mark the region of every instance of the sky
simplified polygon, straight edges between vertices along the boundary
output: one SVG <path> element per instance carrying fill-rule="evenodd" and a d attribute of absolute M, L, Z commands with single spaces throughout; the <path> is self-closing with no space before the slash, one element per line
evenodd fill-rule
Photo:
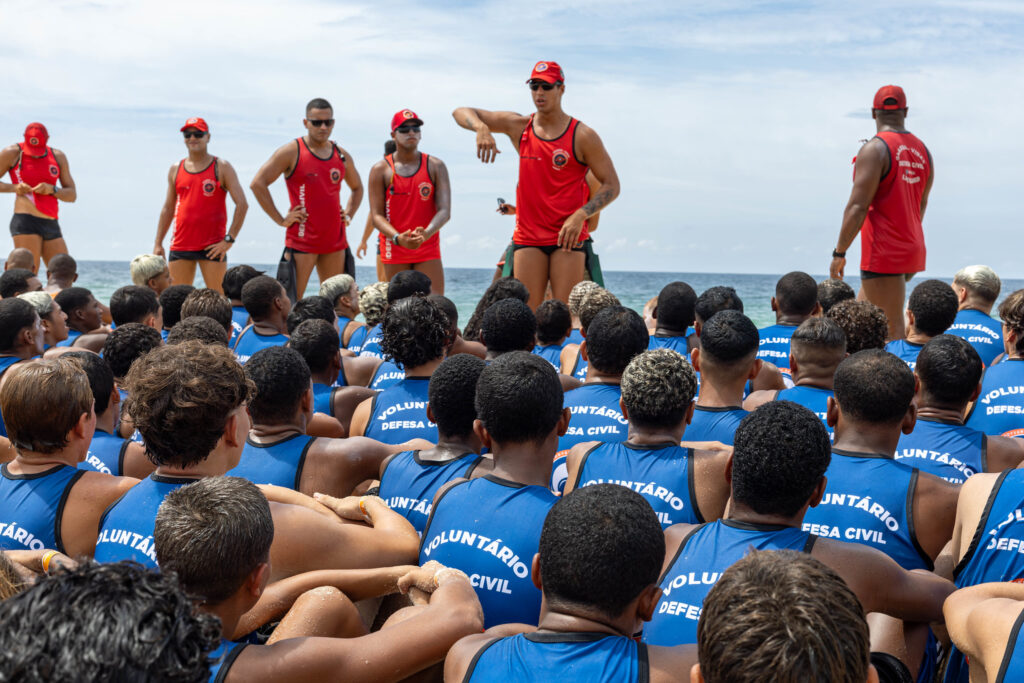
<path fill-rule="evenodd" d="M 245 187 L 274 149 L 301 134 L 305 102 L 325 96 L 335 108 L 334 139 L 349 151 L 364 181 L 372 164 L 381 157 L 392 113 L 408 106 L 425 120 L 421 149 L 446 161 L 452 181 L 452 219 L 441 233 L 446 265 L 489 268 L 510 239 L 513 220 L 495 213 L 496 198 L 514 199 L 518 164 L 510 141 L 500 137 L 498 163 L 484 166 L 476 159 L 474 135 L 456 126 L 450 112 L 459 105 L 530 113 L 532 106 L 525 82 L 536 60 L 557 60 L 566 72 L 565 110 L 597 130 L 616 165 L 622 195 L 604 211 L 594 244 L 606 270 L 773 273 L 793 270 L 826 273 L 851 185 L 851 158 L 875 130 L 869 109 L 874 91 L 887 83 L 901 84 L 909 97 L 907 127 L 927 144 L 935 161 L 935 180 L 925 220 L 929 275 L 945 276 L 970 263 L 987 263 L 1005 277 L 1024 277 L 1019 245 L 1024 149 L 1024 3 L 998 1 L 856 2 L 630 2 L 603 0 L 412 3 L 237 0 L 158 2 L 135 0 L 53 0 L 39 4 L 0 0 L 0 25 L 10 27 L 0 45 L 0 144 L 20 141 L 26 123 L 39 119 L 50 129 L 51 145 L 66 152 L 78 190 L 78 202 L 61 206 L 60 222 L 73 255 L 83 259 L 126 259 L 151 250 L 170 166 L 186 154 L 179 128 L 189 116 L 204 116 L 211 128 L 210 152 L 231 161 Z M 283 229 L 270 222 L 249 193 L 250 211 L 229 261 L 275 263 L 283 244 Z M 365 199 L 348 234 L 354 243 L 365 224 L 369 204 Z M 287 205 L 281 181 L 272 188 L 279 209 Z M 851 269 L 859 264 L 859 239 L 848 256 Z M 14 195 L 1 195 L 0 209 L 10 211 Z"/>

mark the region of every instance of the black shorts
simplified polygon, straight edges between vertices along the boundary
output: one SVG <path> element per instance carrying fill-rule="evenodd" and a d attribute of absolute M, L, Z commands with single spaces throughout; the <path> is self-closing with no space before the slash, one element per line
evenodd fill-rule
<path fill-rule="evenodd" d="M 39 235 L 45 241 L 62 238 L 62 233 L 57 219 L 44 218 L 24 213 L 15 213 L 12 217 L 10 224 L 10 231 L 12 236 L 25 235 Z"/>
<path fill-rule="evenodd" d="M 513 244 L 513 250 L 517 251 L 522 249 L 531 248 L 537 249 L 549 256 L 562 248 L 557 245 L 544 245 L 540 246 L 536 245 L 529 245 Z M 571 252 L 584 252 L 585 248 L 581 245 L 573 248 Z"/>
<path fill-rule="evenodd" d="M 870 271 L 860 270 L 860 280 L 867 280 L 885 277 L 903 277 L 907 283 L 910 281 L 916 273 L 881 273 Z"/>
<path fill-rule="evenodd" d="M 355 277 L 355 260 L 350 247 L 346 247 L 344 254 L 344 273 Z M 307 254 L 313 252 L 306 252 L 295 248 L 291 248 L 291 251 L 295 253 Z"/>
<path fill-rule="evenodd" d="M 173 261 L 184 260 L 195 261 L 204 260 L 218 262 L 223 262 L 226 260 L 224 255 L 217 259 L 210 258 L 206 250 L 186 251 L 179 251 L 171 250 L 168 254 L 168 261 Z"/>
<path fill-rule="evenodd" d="M 887 653 L 879 652 L 870 652 L 870 661 L 877 671 L 880 683 L 914 683 L 914 680 L 905 664 L 895 657 Z"/>

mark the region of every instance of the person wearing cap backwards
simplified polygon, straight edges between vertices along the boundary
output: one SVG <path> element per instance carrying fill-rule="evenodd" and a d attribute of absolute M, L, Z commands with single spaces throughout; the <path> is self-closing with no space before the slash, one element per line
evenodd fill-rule
<path fill-rule="evenodd" d="M 423 121 L 412 110 L 404 109 L 395 114 L 391 121 L 391 135 L 396 144 L 396 151 L 379 161 L 371 168 L 368 181 L 371 218 L 380 235 L 380 254 L 387 281 L 402 270 L 420 270 L 430 278 L 432 294 L 444 294 L 444 273 L 440 255 L 439 230 L 450 218 L 450 184 L 447 169 L 441 160 L 418 151 Z"/>
<path fill-rule="evenodd" d="M 175 228 L 167 260 L 172 280 L 177 283 L 192 284 L 198 262 L 206 287 L 222 293 L 222 280 L 227 268 L 226 254 L 236 240 L 248 208 L 243 189 L 233 168 L 227 161 L 209 154 L 207 148 L 210 137 L 208 124 L 201 117 L 191 117 L 180 127 L 189 156 L 170 168 L 166 198 L 159 217 L 153 255 L 165 256 L 163 241 L 173 219 Z M 227 222 L 226 197 L 229 193 L 235 205 L 231 226 L 225 233 Z"/>
<path fill-rule="evenodd" d="M 10 228 L 15 247 L 27 248 L 33 253 L 34 271 L 38 269 L 40 256 L 46 264 L 53 255 L 69 253 L 58 222 L 58 201 L 75 202 L 77 195 L 66 157 L 62 151 L 47 146 L 48 132 L 43 124 L 35 122 L 25 127 L 24 142 L 13 144 L 0 151 L 0 178 L 9 171 L 12 183 L 0 182 L 0 192 L 14 192 L 16 196 Z"/>
<path fill-rule="evenodd" d="M 478 157 L 483 163 L 494 162 L 499 151 L 491 132 L 505 133 L 519 152 L 519 175 L 516 197 L 516 221 L 513 258 L 515 275 L 530 291 L 529 305 L 534 311 L 544 298 L 549 282 L 553 297 L 566 302 L 573 286 L 583 279 L 585 258 L 583 243 L 588 238 L 588 220 L 615 199 L 619 193 L 619 181 L 612 161 L 595 131 L 563 111 L 560 103 L 565 89 L 562 69 L 556 62 L 542 61 L 536 64 L 528 82 L 537 113 L 526 116 L 512 112 L 490 111 L 462 106 L 452 113 L 459 126 L 476 132 Z M 591 196 L 585 179 L 588 169 L 600 184 Z"/>
<path fill-rule="evenodd" d="M 926 146 L 903 127 L 908 110 L 905 93 L 899 86 L 887 85 L 879 89 L 874 96 L 872 115 L 876 123 L 877 135 L 863 146 L 854 160 L 854 185 L 844 213 L 841 229 L 830 267 L 830 277 L 842 279 L 846 263 L 845 253 L 863 227 L 861 255 L 861 296 L 882 308 L 889 320 L 888 340 L 901 339 L 905 336 L 903 312 L 906 284 L 916 272 L 924 271 L 926 254 L 922 222 L 934 176 L 933 160 Z"/>
<path fill-rule="evenodd" d="M 355 276 L 355 263 L 346 237 L 346 228 L 360 205 L 363 195 L 362 182 L 351 155 L 330 139 L 334 125 L 333 110 L 327 99 L 315 98 L 306 105 L 305 135 L 280 147 L 259 170 L 249 186 L 262 208 L 275 223 L 286 228 L 285 246 L 294 259 L 298 297 L 302 296 L 315 265 L 320 283 L 335 275 L 346 273 Z M 275 206 L 268 187 L 284 174 L 291 208 L 283 217 Z M 340 189 L 342 180 L 349 186 L 350 194 L 345 210 L 340 208 Z"/>

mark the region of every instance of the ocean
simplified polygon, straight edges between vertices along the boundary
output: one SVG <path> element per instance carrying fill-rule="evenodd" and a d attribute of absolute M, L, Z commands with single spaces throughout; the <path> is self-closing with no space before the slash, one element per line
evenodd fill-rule
<path fill-rule="evenodd" d="M 774 324 L 775 317 L 769 305 L 779 274 L 753 274 L 604 271 L 605 285 L 623 304 L 641 313 L 646 302 L 657 294 L 664 285 L 672 281 L 681 280 L 691 285 L 698 294 L 711 286 L 726 285 L 734 287 L 744 303 L 745 312 L 758 327 Z M 492 280 L 494 268 L 445 268 L 446 295 L 457 305 L 461 326 L 469 319 L 480 297 Z M 116 288 L 130 283 L 128 261 L 78 261 L 79 280 L 76 284 L 90 289 L 99 300 L 107 301 Z M 375 280 L 375 268 L 356 265 L 357 283 L 362 286 Z M 1003 280 L 1002 297 L 1024 286 L 1024 280 Z M 315 271 L 305 294 L 316 294 L 320 286 Z M 276 273 L 276 264 L 251 264 L 256 268 L 271 274 Z M 855 291 L 859 288 L 859 278 L 847 277 L 847 281 Z M 926 278 L 919 277 L 907 284 L 908 295 L 916 283 Z M 197 269 L 195 286 L 202 286 L 202 278 Z M 827 276 L 814 273 L 815 279 L 819 281 Z M 952 281 L 951 276 L 940 280 Z"/>

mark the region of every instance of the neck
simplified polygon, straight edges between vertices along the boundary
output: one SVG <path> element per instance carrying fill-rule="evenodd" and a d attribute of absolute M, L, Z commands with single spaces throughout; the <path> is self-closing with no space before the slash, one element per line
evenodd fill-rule
<path fill-rule="evenodd" d="M 114 434 L 115 416 L 116 412 L 111 405 L 104 413 L 96 416 L 96 430 L 110 434 Z"/>
<path fill-rule="evenodd" d="M 45 454 L 27 450 L 19 449 L 13 462 L 17 464 L 21 470 L 32 473 L 48 469 L 57 465 L 64 465 L 75 467 L 84 459 L 88 444 L 85 444 L 86 448 L 65 448 L 55 453 Z"/>
<path fill-rule="evenodd" d="M 899 441 L 901 431 L 899 425 L 887 425 L 867 424 L 848 421 L 841 420 L 835 427 L 834 448 L 860 453 L 882 453 L 890 456 L 894 454 Z"/>
<path fill-rule="evenodd" d="M 240 299 L 230 299 L 232 307 L 240 307 L 244 308 L 244 306 Z"/>
<path fill-rule="evenodd" d="M 335 309 L 336 316 L 347 318 L 351 320 L 355 319 L 358 314 L 350 308 L 338 305 Z M 340 332 L 344 332 L 343 328 Z"/>
<path fill-rule="evenodd" d="M 49 276 L 46 288 L 47 291 L 58 291 L 73 286 L 73 281 L 69 279 L 64 279 L 54 276 Z"/>
<path fill-rule="evenodd" d="M 311 138 L 311 137 L 308 133 L 302 137 L 309 148 L 319 150 L 330 146 L 330 141 L 329 139 L 322 142 L 317 142 Z"/>
<path fill-rule="evenodd" d="M 621 374 L 608 373 L 600 370 L 589 364 L 587 370 L 587 377 L 584 384 L 602 384 L 619 385 L 621 382 Z"/>
<path fill-rule="evenodd" d="M 543 126 L 547 126 L 560 124 L 564 125 L 569 116 L 562 110 L 559 105 L 548 112 L 537 111 L 535 117 L 535 121 Z"/>
<path fill-rule="evenodd" d="M 528 442 L 523 443 L 500 444 L 492 442 L 491 446 L 494 464 L 492 472 L 495 476 L 522 484 L 549 487 L 551 472 L 551 464 L 557 450 L 558 437 L 554 431 L 540 444 Z"/>
<path fill-rule="evenodd" d="M 186 467 L 173 464 L 160 465 L 155 469 L 155 474 L 171 477 L 192 478 L 198 479 L 213 476 L 220 476 L 232 469 L 237 462 L 237 453 L 233 459 L 230 454 L 220 443 L 204 460 Z"/>
<path fill-rule="evenodd" d="M 825 389 L 834 390 L 834 377 L 836 366 L 830 366 L 826 368 L 808 365 L 800 365 L 798 370 L 794 374 L 794 384 L 798 386 L 811 386 Z"/>
<path fill-rule="evenodd" d="M 411 163 L 419 159 L 419 152 L 417 147 L 408 150 L 398 147 L 394 155 L 395 160 L 402 163 Z"/>
<path fill-rule="evenodd" d="M 338 371 L 328 371 L 310 374 L 313 383 L 326 385 L 327 386 L 331 386 L 338 379 Z"/>
<path fill-rule="evenodd" d="M 667 326 L 657 325 L 655 329 L 655 336 L 661 336 L 682 337 L 686 336 L 686 329 L 681 329 L 669 327 Z"/>
<path fill-rule="evenodd" d="M 259 424 L 253 423 L 250 430 L 250 437 L 257 441 L 275 441 L 282 436 L 296 433 L 305 434 L 306 430 L 307 420 L 304 414 L 299 413 L 295 415 L 291 421 L 281 424 Z"/>
<path fill-rule="evenodd" d="M 798 325 L 805 321 L 810 316 L 803 315 L 787 314 L 779 312 L 776 312 L 776 323 L 781 324 Z"/>
<path fill-rule="evenodd" d="M 479 453 L 482 447 L 479 438 L 474 433 L 458 436 L 444 435 L 439 433 L 439 439 L 437 445 L 433 448 L 420 451 L 420 458 L 425 460 L 438 461 L 445 461 L 454 459 L 468 453 Z"/>
<path fill-rule="evenodd" d="M 905 130 L 904 119 L 882 119 L 880 118 L 876 120 L 876 128 L 877 132 L 904 132 Z"/>
<path fill-rule="evenodd" d="M 926 418 L 939 420 L 961 424 L 965 423 L 963 417 L 967 404 L 964 403 L 958 406 L 947 406 L 932 402 L 929 398 L 918 393 L 916 398 L 918 407 L 917 412 L 918 418 Z"/>
<path fill-rule="evenodd" d="M 232 603 L 231 598 L 221 603 L 214 605 L 202 603 L 199 606 L 199 611 L 215 616 L 219 618 L 222 626 L 221 635 L 222 639 L 229 639 L 233 636 L 239 620 L 244 611 L 239 611 Z"/>
<path fill-rule="evenodd" d="M 931 338 L 931 337 L 919 331 L 913 326 L 909 326 L 906 335 L 906 341 L 911 343 L 925 345 Z"/>
<path fill-rule="evenodd" d="M 13 348 L 0 352 L 0 355 L 16 357 L 23 360 L 31 358 L 37 355 L 35 347 L 26 345 L 20 345 Z"/>
<path fill-rule="evenodd" d="M 265 334 L 287 334 L 287 323 L 284 317 L 279 315 L 273 315 L 260 320 L 253 320 L 253 326 L 257 332 Z"/>
<path fill-rule="evenodd" d="M 994 302 L 986 302 L 977 300 L 977 299 L 968 298 L 963 301 L 957 309 L 961 311 L 966 310 L 976 310 L 986 314 L 986 315 L 990 315 Z"/>
<path fill-rule="evenodd" d="M 445 358 L 442 357 L 419 366 L 411 367 L 406 368 L 406 377 L 431 377 Z"/>
<path fill-rule="evenodd" d="M 554 610 L 548 607 L 545 600 L 538 626 L 538 631 L 569 632 L 602 633 L 619 636 L 630 637 L 634 630 L 636 618 L 624 615 L 614 620 L 599 616 L 593 613 L 585 616 Z"/>
<path fill-rule="evenodd" d="M 761 524 L 771 524 L 795 527 L 799 527 L 802 522 L 807 506 L 803 507 L 796 516 L 789 516 L 758 513 L 747 505 L 737 502 L 734 498 L 730 498 L 730 506 L 726 518 L 748 523 Z"/>
<path fill-rule="evenodd" d="M 678 445 L 682 441 L 686 425 L 685 421 L 672 428 L 649 428 L 637 426 L 631 419 L 629 422 L 627 443 L 634 445 L 654 445 L 670 443 Z"/>
<path fill-rule="evenodd" d="M 209 162 L 210 156 L 206 150 L 189 150 L 188 157 L 189 161 L 196 162 Z"/>
<path fill-rule="evenodd" d="M 729 407 L 742 405 L 744 386 L 746 382 L 746 376 L 742 375 L 735 379 L 725 381 L 708 374 L 706 367 L 701 376 L 701 386 L 697 405 L 705 407 Z"/>

